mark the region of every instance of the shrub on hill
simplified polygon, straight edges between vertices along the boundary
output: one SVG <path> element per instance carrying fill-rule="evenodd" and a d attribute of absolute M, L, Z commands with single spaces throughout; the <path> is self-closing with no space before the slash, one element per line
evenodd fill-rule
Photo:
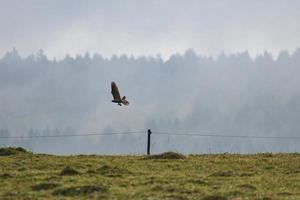
<path fill-rule="evenodd" d="M 0 156 L 6 156 L 15 155 L 21 153 L 30 153 L 27 150 L 21 147 L 13 148 L 15 147 L 2 147 L 4 148 L 0 148 Z"/>

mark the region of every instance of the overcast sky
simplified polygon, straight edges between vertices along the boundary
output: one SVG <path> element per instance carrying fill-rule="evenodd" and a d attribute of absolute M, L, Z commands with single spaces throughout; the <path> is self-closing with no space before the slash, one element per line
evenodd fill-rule
<path fill-rule="evenodd" d="M 75 0 L 0 0 L 0 56 L 3 56 L 6 51 L 15 48 L 24 56 L 35 53 L 41 48 L 51 58 L 63 58 L 67 53 L 73 56 L 77 54 L 83 54 L 88 51 L 92 53 L 98 53 L 108 56 L 115 54 L 153 55 L 159 54 L 165 58 L 174 53 L 182 53 L 187 49 L 192 48 L 199 54 L 216 56 L 223 51 L 227 53 L 238 52 L 248 50 L 252 56 L 267 50 L 275 55 L 282 49 L 293 51 L 300 46 L 300 0 L 195 0 L 154 0 L 150 1 L 144 0 L 114 0 L 110 1 L 92 0 L 83 1 Z"/>

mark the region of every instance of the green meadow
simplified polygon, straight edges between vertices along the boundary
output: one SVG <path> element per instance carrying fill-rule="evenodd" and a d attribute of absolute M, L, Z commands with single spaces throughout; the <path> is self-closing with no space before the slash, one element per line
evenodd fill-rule
<path fill-rule="evenodd" d="M 269 153 L 248 155 L 231 154 L 185 155 L 169 152 L 158 155 L 148 156 L 120 156 L 86 155 L 61 156 L 31 153 L 21 148 L 0 148 L 0 199 L 146 199 L 150 200 L 161 199 L 201 199 L 205 200 L 246 199 L 259 199 L 263 200 L 274 199 L 300 199 L 300 153 L 273 154 Z"/>

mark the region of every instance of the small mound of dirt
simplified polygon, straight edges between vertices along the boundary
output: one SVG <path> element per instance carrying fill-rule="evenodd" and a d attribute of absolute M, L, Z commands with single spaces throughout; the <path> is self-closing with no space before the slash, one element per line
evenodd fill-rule
<path fill-rule="evenodd" d="M 264 197 L 260 200 L 272 200 L 272 198 L 270 197 Z"/>
<path fill-rule="evenodd" d="M 21 147 L 13 148 L 15 147 L 6 147 L 4 148 L 0 148 L 0 156 L 4 156 L 15 155 L 21 153 L 30 153 L 27 150 Z"/>
<path fill-rule="evenodd" d="M 34 191 L 47 190 L 52 189 L 59 186 L 58 184 L 54 183 L 41 183 L 36 185 L 35 185 L 31 187 L 33 191 L 34 189 Z"/>
<path fill-rule="evenodd" d="M 243 177 L 249 177 L 257 175 L 256 174 L 256 172 L 245 172 L 238 174 L 238 176 Z"/>
<path fill-rule="evenodd" d="M 239 185 L 238 187 L 243 189 L 250 190 L 256 190 L 256 187 L 250 184 L 241 184 L 243 185 Z"/>
<path fill-rule="evenodd" d="M 60 175 L 63 176 L 67 176 L 78 175 L 81 173 L 79 172 L 73 168 L 69 166 L 65 167 L 61 172 Z"/>
<path fill-rule="evenodd" d="M 227 198 L 223 196 L 213 195 L 211 196 L 207 196 L 201 199 L 204 200 L 227 200 Z"/>
<path fill-rule="evenodd" d="M 198 178 L 199 179 L 191 179 L 187 181 L 191 183 L 193 184 L 202 185 L 208 184 L 207 183 L 207 182 Z"/>
<path fill-rule="evenodd" d="M 3 173 L 5 174 L 2 174 L 1 173 L 0 178 L 4 179 L 8 179 L 14 177 L 12 175 L 8 173 Z"/>
<path fill-rule="evenodd" d="M 81 186 L 65 188 L 56 189 L 52 194 L 54 195 L 71 196 L 85 195 L 89 195 L 96 192 L 100 192 L 104 193 L 107 192 L 107 188 L 102 186 L 99 186 L 87 185 L 85 186 Z"/>
<path fill-rule="evenodd" d="M 155 155 L 151 155 L 144 158 L 146 159 L 184 159 L 185 157 L 185 156 L 179 153 L 173 152 L 166 152 L 159 154 Z"/>
<path fill-rule="evenodd" d="M 280 192 L 278 193 L 277 194 L 277 195 L 282 196 L 289 196 L 294 194 L 287 192 Z"/>
<path fill-rule="evenodd" d="M 260 155 L 263 157 L 272 157 L 275 156 L 271 153 L 261 153 Z"/>
<path fill-rule="evenodd" d="M 29 152 L 25 149 L 21 147 L 16 147 L 18 148 L 14 148 L 19 152 L 27 153 Z"/>

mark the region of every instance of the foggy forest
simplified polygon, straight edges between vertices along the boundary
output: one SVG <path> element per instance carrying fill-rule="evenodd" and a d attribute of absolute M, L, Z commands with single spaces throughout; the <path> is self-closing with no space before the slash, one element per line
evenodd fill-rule
<path fill-rule="evenodd" d="M 0 60 L 0 123 L 0 146 L 21 146 L 37 152 L 64 154 L 89 153 L 122 154 L 143 154 L 146 150 L 146 138 L 147 128 L 153 131 L 151 148 L 153 152 L 176 151 L 187 153 L 204 153 L 217 152 L 244 153 L 267 152 L 299 152 L 299 140 L 291 139 L 283 139 L 203 137 L 164 135 L 155 135 L 155 131 L 205 134 L 296 137 L 300 128 L 300 78 L 300 48 L 292 52 L 282 50 L 276 58 L 267 52 L 252 58 L 247 51 L 234 54 L 221 54 L 215 57 L 203 56 L 190 49 L 183 54 L 174 54 L 167 59 L 162 59 L 160 55 L 148 56 L 114 55 L 108 58 L 101 55 L 88 53 L 72 57 L 67 55 L 61 60 L 51 59 L 41 50 L 36 54 L 25 57 L 21 57 L 16 49 L 11 49 Z M 23 136 L 104 133 L 111 133 L 122 131 L 145 131 L 140 134 L 94 136 L 80 137 L 36 138 L 6 138 L 4 137 Z M 110 82 L 115 80 L 119 87 L 121 95 L 125 95 L 130 102 L 128 107 L 113 104 L 110 89 Z"/>

